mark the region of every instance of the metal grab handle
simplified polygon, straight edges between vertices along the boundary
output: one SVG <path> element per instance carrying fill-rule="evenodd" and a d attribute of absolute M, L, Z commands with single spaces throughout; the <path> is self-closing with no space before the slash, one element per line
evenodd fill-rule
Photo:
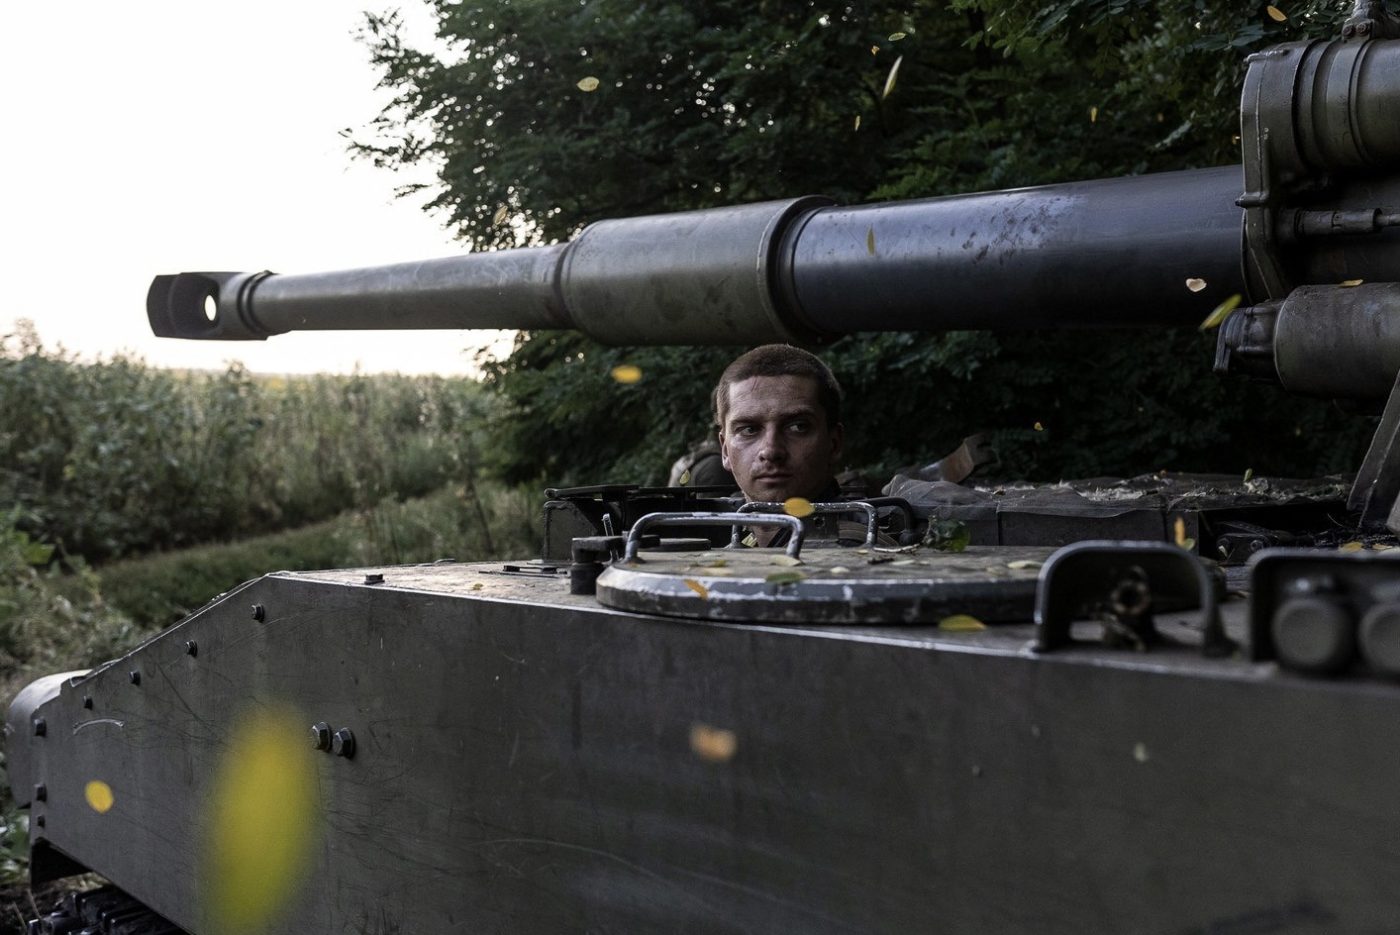
<path fill-rule="evenodd" d="M 834 514 L 863 512 L 866 516 L 866 536 L 863 546 L 869 548 L 874 547 L 878 531 L 877 510 L 871 503 L 864 501 L 840 501 L 834 502 L 811 503 L 814 514 Z M 786 506 L 779 502 L 769 502 L 751 501 L 745 503 L 738 508 L 737 512 L 743 514 L 759 513 L 763 515 L 783 514 Z M 737 527 L 731 539 L 731 547 L 737 545 L 739 539 Z M 747 522 L 752 525 L 752 519 Z"/>
<path fill-rule="evenodd" d="M 659 512 L 645 515 L 635 521 L 628 534 L 623 559 L 626 563 L 635 561 L 640 547 L 642 532 L 648 526 L 700 525 L 705 526 L 733 526 L 736 530 L 735 537 L 737 541 L 737 527 L 741 525 L 766 525 L 787 527 L 792 534 L 785 553 L 796 560 L 799 556 L 806 532 L 800 519 L 784 514 L 702 513 L 673 513 Z"/>

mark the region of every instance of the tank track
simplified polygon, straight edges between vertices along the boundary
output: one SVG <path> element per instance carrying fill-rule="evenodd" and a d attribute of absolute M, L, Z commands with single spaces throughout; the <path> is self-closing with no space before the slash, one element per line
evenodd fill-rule
<path fill-rule="evenodd" d="M 27 923 L 27 935 L 188 935 L 185 931 L 152 911 L 143 904 L 112 885 L 95 889 L 67 894 L 55 910 Z"/>

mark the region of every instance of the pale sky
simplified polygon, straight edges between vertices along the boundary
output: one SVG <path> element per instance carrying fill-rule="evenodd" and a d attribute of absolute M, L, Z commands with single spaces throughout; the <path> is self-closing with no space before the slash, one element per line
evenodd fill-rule
<path fill-rule="evenodd" d="M 350 158 L 338 130 L 365 126 L 384 102 L 365 48 L 352 37 L 364 8 L 382 10 L 394 0 L 244 0 L 238 3 L 174 0 L 120 3 L 74 0 L 68 3 L 18 3 L 6 5 L 6 52 L 0 59 L 5 124 L 0 246 L 5 275 L 0 291 L 0 333 L 9 333 L 16 318 L 32 318 L 46 346 L 60 345 L 87 357 L 127 351 L 161 367 L 219 368 L 232 359 L 263 373 L 378 371 L 461 373 L 470 371 L 471 350 L 500 334 L 460 332 L 293 334 L 258 342 L 200 342 L 153 338 L 144 313 L 145 292 L 153 275 L 191 270 L 259 270 L 309 272 L 451 255 L 463 251 L 437 219 L 420 210 L 423 199 L 394 199 L 394 187 L 409 180 Z M 419 0 L 401 0 L 417 35 L 431 36 L 431 20 Z"/>

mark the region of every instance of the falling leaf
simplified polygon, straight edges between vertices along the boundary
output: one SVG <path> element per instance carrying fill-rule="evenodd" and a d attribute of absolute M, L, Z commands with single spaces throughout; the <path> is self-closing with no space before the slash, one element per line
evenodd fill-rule
<path fill-rule="evenodd" d="M 882 99 L 887 98 L 893 91 L 896 85 L 897 77 L 902 60 L 902 55 L 896 58 L 889 72 L 881 95 Z"/>
<path fill-rule="evenodd" d="M 700 599 L 704 600 L 708 600 L 708 589 L 701 583 L 691 579 L 683 579 L 683 583 L 694 592 L 699 595 Z"/>
<path fill-rule="evenodd" d="M 1133 757 L 1139 763 L 1145 763 L 1150 759 L 1146 744 L 1139 742 L 1133 747 Z"/>
<path fill-rule="evenodd" d="M 626 364 L 615 366 L 611 371 L 612 379 L 619 383 L 628 385 L 638 383 L 642 377 L 642 372 L 640 368 L 634 365 Z"/>
<path fill-rule="evenodd" d="M 765 577 L 765 583 L 769 584 L 778 585 L 792 584 L 802 581 L 806 576 L 800 571 L 792 570 L 771 573 Z"/>
<path fill-rule="evenodd" d="M 804 498 L 798 497 L 793 497 L 785 500 L 783 506 L 784 512 L 788 515 L 799 518 L 803 518 L 811 515 L 816 511 L 811 502 Z"/>
<path fill-rule="evenodd" d="M 226 933 L 259 931 L 271 928 L 284 906 L 298 894 L 303 877 L 317 864 L 321 802 L 318 787 L 318 773 L 311 746 L 304 741 L 303 725 L 307 719 L 291 711 L 254 710 L 242 724 L 235 726 L 220 749 L 219 763 L 209 795 L 207 826 L 203 830 L 205 864 L 196 878 L 207 881 L 203 895 L 211 930 Z"/>
<path fill-rule="evenodd" d="M 1180 516 L 1175 518 L 1173 525 L 1174 535 L 1174 540 L 1177 545 L 1184 548 L 1185 544 L 1188 540 L 1184 518 Z"/>
<path fill-rule="evenodd" d="M 700 759 L 714 763 L 726 762 L 733 758 L 737 750 L 737 737 L 734 731 L 714 727 L 698 722 L 692 725 L 690 733 L 690 745 L 692 750 Z"/>
<path fill-rule="evenodd" d="M 854 130 L 857 131 L 860 129 L 861 123 L 861 115 L 857 114 L 854 119 Z"/>
<path fill-rule="evenodd" d="M 1193 293 L 1201 291 L 1207 287 L 1206 281 L 1199 278 L 1188 278 L 1185 282 L 1186 287 Z"/>
<path fill-rule="evenodd" d="M 876 243 L 875 234 L 872 227 L 868 229 L 866 245 L 868 252 L 871 256 L 875 255 L 876 249 Z"/>
<path fill-rule="evenodd" d="M 1096 106 L 1090 108 L 1089 114 L 1089 118 L 1091 123 L 1095 123 L 1097 118 L 1098 110 Z"/>
<path fill-rule="evenodd" d="M 1044 432 L 1044 427 L 1040 421 L 1036 421 L 1033 426 L 1034 431 L 1039 432 Z"/>
<path fill-rule="evenodd" d="M 908 35 L 902 31 L 898 31 L 889 35 L 888 40 L 892 42 L 902 41 Z"/>
<path fill-rule="evenodd" d="M 1025 570 L 1038 569 L 1042 567 L 1043 563 L 1038 561 L 1030 560 L 1016 560 L 1008 563 L 1008 568 L 1015 570 Z"/>
<path fill-rule="evenodd" d="M 600 87 L 600 82 L 598 78 L 591 76 L 583 78 L 577 82 L 577 87 L 582 91 L 588 93 L 596 91 Z"/>
<path fill-rule="evenodd" d="M 1348 553 L 1362 551 L 1365 547 L 1362 542 L 1353 540 L 1343 544 L 1339 547 L 1339 551 Z"/>
<path fill-rule="evenodd" d="M 987 629 L 986 625 L 975 617 L 965 614 L 956 614 L 939 620 L 938 629 L 949 632 L 967 632 L 978 631 Z"/>
<path fill-rule="evenodd" d="M 1270 18 L 1277 22 L 1285 22 L 1288 18 L 1287 14 L 1275 6 L 1270 5 L 1266 7 L 1266 11 Z"/>
<path fill-rule="evenodd" d="M 1199 327 L 1203 331 L 1219 327 L 1241 304 L 1242 298 L 1241 294 L 1233 294 L 1220 303 L 1206 318 Z"/>
<path fill-rule="evenodd" d="M 1247 468 L 1243 476 L 1243 484 L 1249 484 L 1253 476 L 1253 472 L 1252 468 Z"/>
<path fill-rule="evenodd" d="M 92 809 L 100 814 L 104 814 L 110 810 L 114 803 L 114 795 L 110 785 L 100 780 L 92 780 L 87 783 L 84 790 L 85 800 Z"/>
<path fill-rule="evenodd" d="M 869 48 L 872 55 L 877 55 L 880 49 L 879 45 L 873 45 Z"/>
<path fill-rule="evenodd" d="M 508 216 L 508 207 L 505 205 L 500 205 L 493 215 L 492 222 L 493 226 L 499 226 L 505 221 Z"/>
<path fill-rule="evenodd" d="M 1348 279 L 1350 280 L 1344 280 L 1338 284 L 1342 287 L 1355 287 L 1364 283 L 1364 279 Z"/>

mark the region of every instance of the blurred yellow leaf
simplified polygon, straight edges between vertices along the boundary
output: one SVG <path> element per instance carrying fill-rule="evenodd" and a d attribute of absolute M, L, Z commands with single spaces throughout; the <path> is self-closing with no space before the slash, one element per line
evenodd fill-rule
<path fill-rule="evenodd" d="M 1186 287 L 1192 292 L 1199 292 L 1206 288 L 1207 284 L 1205 280 L 1198 278 L 1188 278 L 1185 282 Z"/>
<path fill-rule="evenodd" d="M 288 710 L 264 709 L 251 712 L 228 738 L 209 792 L 204 844 L 204 907 L 209 930 L 219 933 L 262 931 L 271 925 L 316 859 L 319 806 L 313 748 L 305 740 L 305 719 Z"/>
<path fill-rule="evenodd" d="M 1243 483 L 1248 484 L 1251 480 L 1253 476 L 1253 472 L 1252 468 L 1247 468 L 1243 476 Z"/>
<path fill-rule="evenodd" d="M 1233 294 L 1220 303 L 1206 318 L 1199 327 L 1201 331 L 1210 330 L 1219 327 L 1241 304 L 1242 298 L 1241 294 Z"/>
<path fill-rule="evenodd" d="M 1350 279 L 1348 280 L 1344 280 L 1338 284 L 1342 287 L 1353 287 L 1358 286 L 1364 283 L 1364 279 Z"/>
<path fill-rule="evenodd" d="M 1043 563 L 1038 561 L 1030 560 L 1017 560 L 1008 563 L 1009 568 L 1015 570 L 1025 570 L 1038 569 L 1042 567 Z"/>
<path fill-rule="evenodd" d="M 888 39 L 892 42 L 902 41 L 908 35 L 902 31 L 898 31 L 889 35 Z"/>
<path fill-rule="evenodd" d="M 108 784 L 100 780 L 92 780 L 85 785 L 84 794 L 86 802 L 92 809 L 100 814 L 104 814 L 110 810 L 114 803 L 114 793 Z"/>
<path fill-rule="evenodd" d="M 771 557 L 771 564 L 779 566 L 792 567 L 803 564 L 802 560 L 785 554 L 778 554 Z"/>
<path fill-rule="evenodd" d="M 698 595 L 703 600 L 708 599 L 708 589 L 700 582 L 690 579 L 683 579 L 684 584 Z"/>
<path fill-rule="evenodd" d="M 771 573 L 765 577 L 765 583 L 777 585 L 797 583 L 805 579 L 805 575 L 800 571 L 792 570 Z"/>
<path fill-rule="evenodd" d="M 1098 112 L 1098 108 L 1094 106 L 1090 108 L 1089 117 L 1091 123 L 1096 122 Z"/>
<path fill-rule="evenodd" d="M 858 131 L 861 125 L 861 115 L 857 114 L 854 119 L 854 130 Z"/>
<path fill-rule="evenodd" d="M 867 238 L 867 250 L 870 255 L 875 255 L 876 249 L 876 241 L 875 234 L 872 227 L 868 229 Z"/>
<path fill-rule="evenodd" d="M 881 95 L 882 99 L 886 98 L 892 93 L 895 88 L 899 69 L 902 62 L 902 56 L 896 58 L 889 72 Z"/>
<path fill-rule="evenodd" d="M 793 497 L 785 500 L 783 505 L 784 511 L 788 515 L 800 518 L 804 518 L 813 514 L 815 509 L 811 502 L 804 498 L 798 497 Z"/>
<path fill-rule="evenodd" d="M 634 365 L 626 364 L 615 366 L 610 372 L 613 380 L 622 384 L 634 384 L 640 381 L 642 377 L 642 372 L 640 368 Z"/>
<path fill-rule="evenodd" d="M 714 727 L 698 722 L 692 725 L 690 733 L 690 745 L 693 753 L 703 760 L 716 763 L 725 762 L 733 758 L 737 750 L 737 736 L 733 731 Z"/>
<path fill-rule="evenodd" d="M 950 632 L 968 632 L 986 630 L 986 625 L 973 616 L 964 614 L 956 614 L 939 620 L 938 629 Z"/>
<path fill-rule="evenodd" d="M 1173 522 L 1174 540 L 1177 545 L 1183 547 L 1188 540 L 1185 522 L 1183 517 L 1177 516 Z"/>
<path fill-rule="evenodd" d="M 1044 426 L 1040 421 L 1036 421 L 1033 426 L 1034 431 L 1040 432 L 1044 431 Z"/>
<path fill-rule="evenodd" d="M 498 226 L 504 222 L 508 216 L 508 207 L 505 205 L 500 205 L 493 215 L 492 222 L 493 226 Z"/>
<path fill-rule="evenodd" d="M 1341 545 L 1338 550 L 1342 552 L 1355 552 L 1363 550 L 1365 547 L 1363 543 L 1359 541 L 1350 541 Z"/>
<path fill-rule="evenodd" d="M 872 55 L 877 55 L 880 49 L 879 45 L 873 45 L 869 48 Z"/>
<path fill-rule="evenodd" d="M 598 78 L 591 76 L 583 78 L 577 82 L 577 87 L 582 91 L 588 93 L 596 91 L 600 87 L 600 82 Z"/>
<path fill-rule="evenodd" d="M 1277 22 L 1284 22 L 1288 19 L 1287 14 L 1273 5 L 1266 6 L 1266 11 L 1270 18 Z"/>

